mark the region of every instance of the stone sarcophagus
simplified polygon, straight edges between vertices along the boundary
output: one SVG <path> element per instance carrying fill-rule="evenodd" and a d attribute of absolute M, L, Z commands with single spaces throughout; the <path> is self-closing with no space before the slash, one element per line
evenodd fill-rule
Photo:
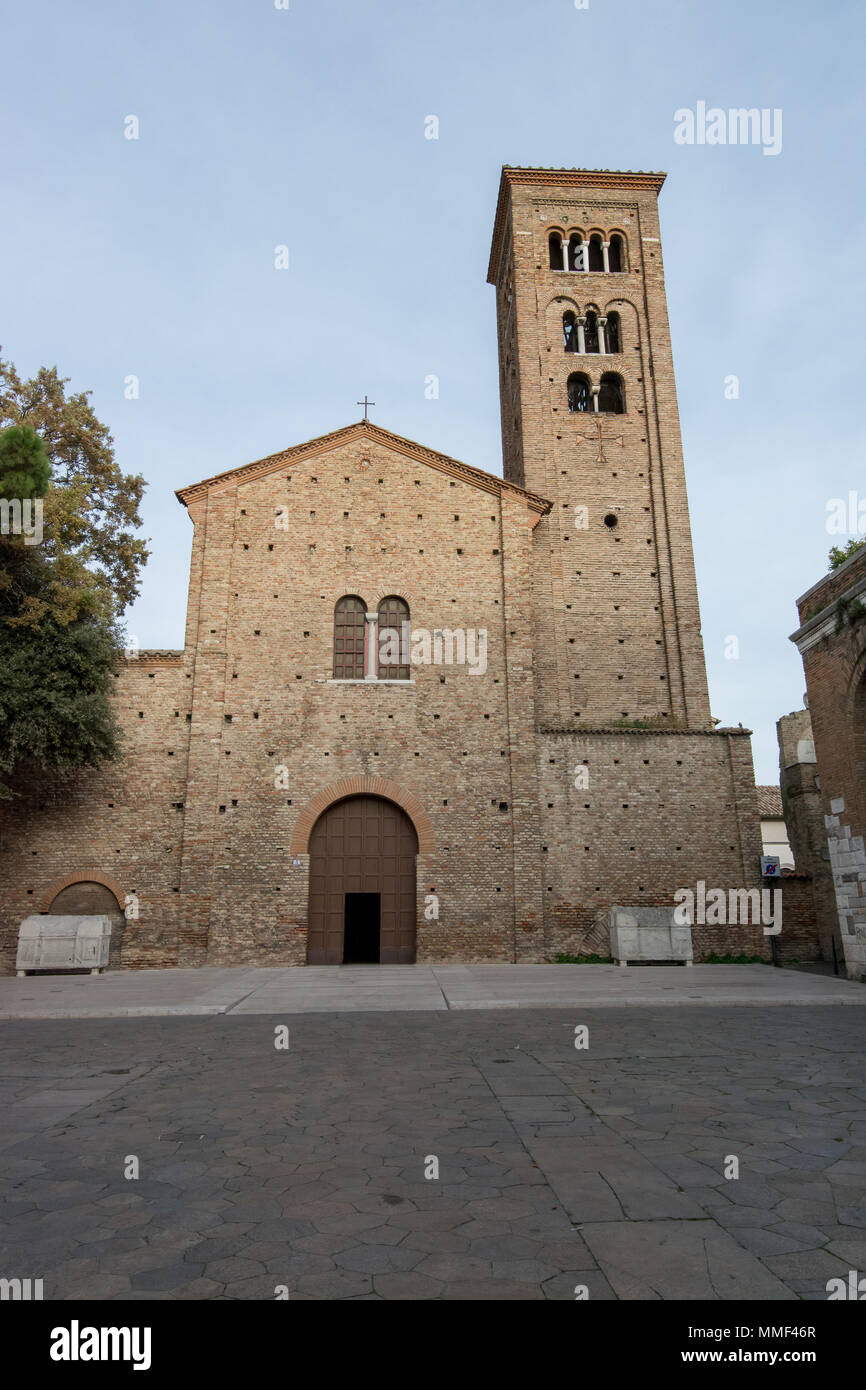
<path fill-rule="evenodd" d="M 676 923 L 674 907 L 615 907 L 610 909 L 610 946 L 612 958 L 624 967 L 630 961 L 666 961 L 693 965 L 691 926 Z"/>
<path fill-rule="evenodd" d="M 111 932 L 111 919 L 102 915 L 44 915 L 30 915 L 20 924 L 16 968 L 19 977 L 30 971 L 55 971 L 88 969 L 93 975 L 105 969 L 108 963 Z"/>

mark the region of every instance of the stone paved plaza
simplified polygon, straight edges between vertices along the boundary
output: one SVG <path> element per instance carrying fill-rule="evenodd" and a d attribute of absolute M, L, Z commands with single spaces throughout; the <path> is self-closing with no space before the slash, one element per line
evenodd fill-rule
<path fill-rule="evenodd" d="M 42 1278 L 49 1299 L 273 1299 L 280 1284 L 296 1299 L 574 1299 L 576 1286 L 585 1285 L 590 1299 L 825 1300 L 827 1279 L 866 1269 L 866 1013 L 862 1008 L 780 1006 L 537 1009 L 14 1021 L 4 1022 L 0 1276 Z M 290 1027 L 290 1049 L 275 1049 L 274 1028 Z M 588 1050 L 575 1049 L 575 1026 L 589 1026 Z M 130 1154 L 141 1163 L 138 1181 L 123 1177 Z M 739 1158 L 739 1180 L 723 1176 L 728 1155 Z M 430 1155 L 439 1159 L 439 1180 L 424 1178 Z"/>

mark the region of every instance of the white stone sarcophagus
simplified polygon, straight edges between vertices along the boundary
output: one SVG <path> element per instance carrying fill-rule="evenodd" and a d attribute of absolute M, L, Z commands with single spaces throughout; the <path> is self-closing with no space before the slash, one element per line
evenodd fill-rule
<path fill-rule="evenodd" d="M 624 967 L 630 961 L 668 961 L 693 965 L 693 955 L 691 929 L 690 925 L 679 925 L 675 919 L 676 907 L 612 907 L 610 911 L 610 946 L 612 958 Z"/>
<path fill-rule="evenodd" d="M 16 968 L 18 976 L 24 975 L 29 971 L 55 971 L 88 969 L 93 975 L 105 969 L 108 963 L 111 932 L 111 919 L 103 915 L 44 915 L 30 915 L 20 924 Z"/>

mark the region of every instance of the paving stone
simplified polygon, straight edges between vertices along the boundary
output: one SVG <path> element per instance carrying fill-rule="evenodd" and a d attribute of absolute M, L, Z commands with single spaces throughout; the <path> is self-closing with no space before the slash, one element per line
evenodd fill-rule
<path fill-rule="evenodd" d="M 396 1247 L 389 1245 L 366 1245 L 358 1244 L 352 1248 L 334 1255 L 334 1262 L 338 1267 L 356 1271 L 374 1274 L 396 1271 L 409 1270 L 419 1264 L 423 1257 L 422 1253 L 407 1247 Z"/>
<path fill-rule="evenodd" d="M 5 1060 L 25 1089 L 34 1075 L 44 1090 L 82 1089 L 92 1070 L 136 1064 L 107 1097 L 59 1124 L 41 1123 L 52 1107 L 27 1106 L 41 1121 L 4 1138 L 0 1262 L 38 1261 L 63 1300 L 88 1287 L 108 1299 L 273 1299 L 274 1285 L 285 1282 L 299 1301 L 480 1298 L 574 1300 L 574 1284 L 587 1284 L 591 1298 L 826 1298 L 827 1268 L 866 1268 L 861 1246 L 866 1143 L 856 1138 L 866 1105 L 862 1076 L 866 1010 L 813 1007 L 804 1038 L 802 1010 L 647 1006 L 594 1010 L 592 1063 L 569 1054 L 571 1025 L 555 1010 L 456 1011 L 437 1014 L 435 1051 L 426 1013 L 308 1014 L 301 1019 L 305 1048 L 292 1053 L 293 1095 L 261 1052 L 261 1019 L 187 1019 L 81 1020 L 74 1031 L 79 1070 L 60 1077 L 70 1048 L 68 1022 L 6 1022 Z M 140 1154 L 146 1177 L 129 1184 L 106 1155 Z M 740 1155 L 742 1179 L 725 1183 L 719 1168 L 726 1152 Z M 424 1155 L 440 1155 L 440 1181 L 423 1179 Z"/>
<path fill-rule="evenodd" d="M 583 1226 L 581 1234 L 619 1299 L 659 1298 L 664 1299 L 783 1300 L 795 1297 L 788 1288 L 748 1251 L 742 1249 L 729 1234 L 712 1221 L 666 1221 L 602 1223 Z M 797 1259 L 802 1257 L 784 1255 L 781 1259 Z"/>
<path fill-rule="evenodd" d="M 313 1297 L 330 1300 L 354 1298 L 373 1291 L 371 1275 L 343 1269 L 336 1269 L 329 1273 L 307 1275 L 298 1281 L 298 1290 Z"/>
<path fill-rule="evenodd" d="M 797 1252 L 766 1258 L 767 1267 L 781 1278 L 789 1280 L 844 1277 L 848 1274 L 844 1262 L 828 1251 L 823 1249 Z"/>
<path fill-rule="evenodd" d="M 165 1291 L 181 1288 L 187 1283 L 190 1277 L 191 1267 L 185 1264 L 176 1264 L 172 1265 L 164 1265 L 142 1270 L 131 1275 L 132 1288 L 137 1291 Z M 195 1270 L 196 1276 L 202 1272 L 200 1268 Z"/>
<path fill-rule="evenodd" d="M 383 1273 L 374 1275 L 374 1290 L 381 1298 L 401 1300 L 427 1300 L 439 1297 L 443 1288 L 442 1282 L 416 1272 L 408 1271 L 397 1273 Z"/>
<path fill-rule="evenodd" d="M 440 1296 L 443 1300 L 486 1301 L 527 1301 L 544 1299 L 544 1295 L 540 1287 L 530 1284 L 519 1284 L 502 1279 L 495 1282 L 485 1279 L 457 1278 L 445 1284 Z M 424 1297 L 431 1297 L 435 1295 L 420 1295 Z"/>

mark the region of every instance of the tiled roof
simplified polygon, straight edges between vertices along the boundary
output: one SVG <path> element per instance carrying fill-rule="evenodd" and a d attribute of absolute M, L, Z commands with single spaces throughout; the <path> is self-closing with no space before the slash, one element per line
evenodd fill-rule
<path fill-rule="evenodd" d="M 783 811 L 781 793 L 779 785 L 757 785 L 759 814 L 761 818 L 770 818 L 783 819 Z"/>

